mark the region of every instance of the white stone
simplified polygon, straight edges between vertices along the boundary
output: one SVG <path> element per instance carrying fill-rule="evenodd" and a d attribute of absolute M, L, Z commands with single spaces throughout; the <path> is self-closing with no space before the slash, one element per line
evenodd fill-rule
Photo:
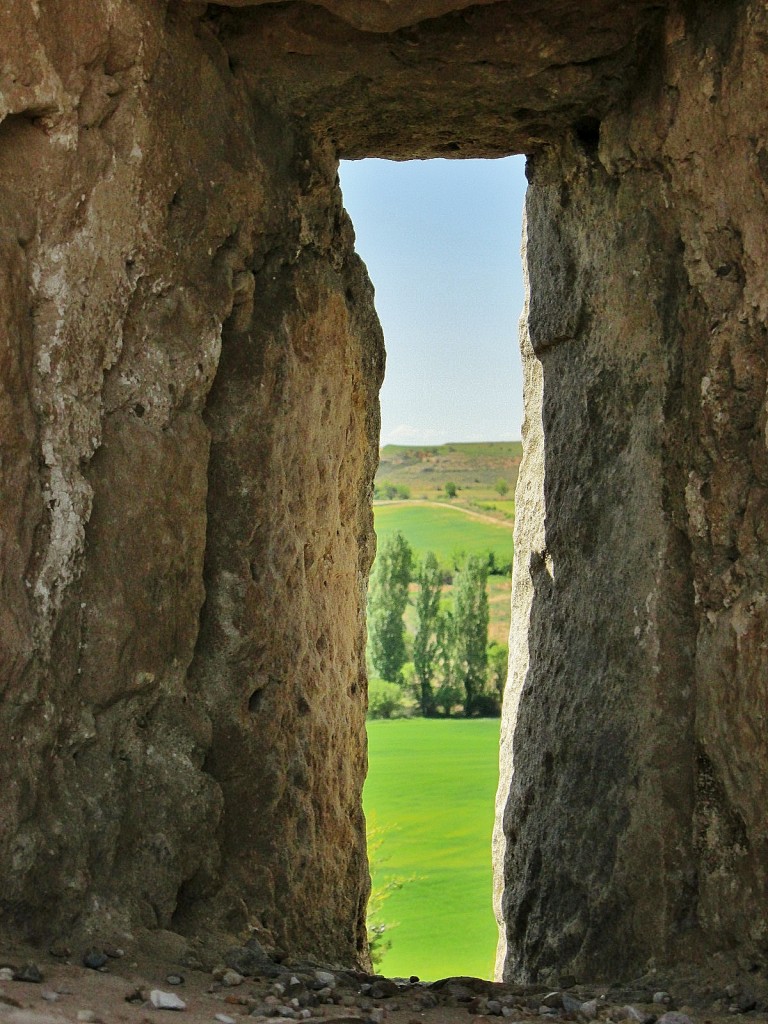
<path fill-rule="evenodd" d="M 173 1010 L 177 1010 L 182 1011 L 186 1009 L 186 1003 L 174 993 L 168 993 L 154 988 L 150 993 L 150 1001 L 156 1009 Z"/>
<path fill-rule="evenodd" d="M 596 999 L 591 999 L 581 1004 L 580 1013 L 589 1020 L 593 1020 L 597 1018 L 598 1012 L 598 1004 Z"/>

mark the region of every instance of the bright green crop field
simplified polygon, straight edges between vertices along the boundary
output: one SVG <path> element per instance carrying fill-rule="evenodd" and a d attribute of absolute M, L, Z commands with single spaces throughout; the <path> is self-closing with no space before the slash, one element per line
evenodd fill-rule
<path fill-rule="evenodd" d="M 491 840 L 498 773 L 499 720 L 437 720 L 413 719 L 368 722 L 369 772 L 363 799 L 370 832 L 374 829 L 381 841 L 373 867 L 375 885 L 392 878 L 405 880 L 402 887 L 386 899 L 380 918 L 394 926 L 386 935 L 393 943 L 379 970 L 390 976 L 418 975 L 426 981 L 461 974 L 492 978 L 497 933 L 492 908 Z"/>
<path fill-rule="evenodd" d="M 430 550 L 434 552 L 441 564 L 450 569 L 462 560 L 461 555 L 486 555 L 491 551 L 495 552 L 497 563 L 502 564 L 512 561 L 513 537 L 512 525 L 486 521 L 470 515 L 459 509 L 412 502 L 392 502 L 374 506 L 375 528 L 380 543 L 398 530 L 406 537 L 417 557 L 421 558 Z"/>

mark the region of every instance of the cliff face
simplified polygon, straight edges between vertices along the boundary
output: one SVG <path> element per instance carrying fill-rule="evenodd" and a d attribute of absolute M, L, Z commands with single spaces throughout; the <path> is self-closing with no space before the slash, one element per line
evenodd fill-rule
<path fill-rule="evenodd" d="M 495 852 L 502 969 L 510 978 L 572 967 L 585 976 L 726 948 L 766 950 L 766 853 L 766 486 L 766 119 L 763 100 L 768 20 L 763 4 L 505 0 L 473 5 L 451 0 L 247 4 L 98 0 L 53 8 L 21 0 L 0 12 L 0 424 L 0 869 L 2 922 L 42 940 L 78 932 L 114 938 L 146 929 L 237 935 L 261 927 L 288 950 L 346 963 L 364 955 L 363 914 L 368 885 L 360 795 L 365 769 L 364 594 L 374 543 L 369 501 L 376 456 L 383 341 L 336 181 L 336 158 L 528 155 L 525 461 L 518 492 L 512 662 L 505 714 Z"/>

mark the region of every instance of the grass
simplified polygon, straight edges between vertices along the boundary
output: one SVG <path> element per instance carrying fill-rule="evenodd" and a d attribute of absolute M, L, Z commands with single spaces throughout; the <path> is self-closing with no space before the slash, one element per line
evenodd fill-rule
<path fill-rule="evenodd" d="M 406 537 L 418 558 L 422 558 L 429 550 L 433 551 L 442 565 L 451 570 L 461 561 L 461 555 L 485 555 L 494 550 L 498 564 L 510 562 L 512 558 L 512 530 L 510 525 L 486 521 L 469 515 L 460 509 L 448 507 L 437 507 L 408 502 L 377 504 L 374 509 L 375 527 L 379 542 L 399 531 Z"/>
<path fill-rule="evenodd" d="M 473 507 L 483 512 L 494 513 L 510 520 L 514 520 L 515 510 L 515 503 L 514 499 L 502 498 L 497 498 L 485 501 L 480 500 L 473 502 Z"/>
<path fill-rule="evenodd" d="M 376 879 L 415 877 L 388 898 L 381 917 L 396 926 L 387 934 L 393 943 L 380 968 L 384 974 L 399 976 L 416 974 L 427 980 L 462 974 L 491 978 L 497 934 L 491 903 L 491 838 L 498 773 L 499 720 L 410 720 L 368 722 L 370 768 L 364 794 L 365 815 L 383 836 Z"/>

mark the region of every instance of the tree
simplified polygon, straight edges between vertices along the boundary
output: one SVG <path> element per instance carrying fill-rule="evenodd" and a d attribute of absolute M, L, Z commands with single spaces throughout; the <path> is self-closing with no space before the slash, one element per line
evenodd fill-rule
<path fill-rule="evenodd" d="M 508 672 L 509 650 L 507 645 L 493 642 L 488 647 L 488 678 L 490 689 L 496 694 L 500 705 L 502 700 Z"/>
<path fill-rule="evenodd" d="M 368 610 L 369 636 L 371 660 L 380 677 L 389 682 L 399 682 L 400 669 L 406 660 L 405 629 L 403 615 L 408 602 L 408 589 L 411 579 L 413 555 L 410 546 L 401 533 L 397 532 L 385 541 L 377 555 L 369 593 Z"/>
<path fill-rule="evenodd" d="M 489 617 L 488 597 L 486 588 L 487 567 L 477 556 L 471 556 L 457 576 L 455 589 L 454 610 L 454 671 L 456 678 L 462 682 L 465 693 L 464 710 L 467 717 L 485 710 L 486 702 L 482 699 L 487 677 L 487 648 Z"/>
<path fill-rule="evenodd" d="M 462 703 L 464 696 L 463 690 L 459 683 L 449 677 L 443 680 L 437 688 L 434 697 L 436 708 L 446 717 L 450 717 L 453 708 Z"/>
<path fill-rule="evenodd" d="M 448 498 L 452 498 L 456 497 L 457 491 L 457 485 L 453 481 L 449 481 L 445 483 L 444 488 L 446 494 Z"/>
<path fill-rule="evenodd" d="M 503 496 L 507 494 L 509 489 L 508 482 L 503 478 L 499 478 L 496 482 L 495 489 L 499 495 L 503 497 Z"/>
<path fill-rule="evenodd" d="M 429 718 L 435 715 L 436 708 L 432 683 L 437 669 L 437 660 L 439 652 L 440 620 L 440 604 L 442 589 L 442 576 L 435 554 L 429 551 L 420 565 L 416 578 L 419 588 L 416 600 L 416 607 L 418 619 L 416 632 L 413 644 L 413 658 L 418 689 L 417 693 L 422 715 Z"/>

